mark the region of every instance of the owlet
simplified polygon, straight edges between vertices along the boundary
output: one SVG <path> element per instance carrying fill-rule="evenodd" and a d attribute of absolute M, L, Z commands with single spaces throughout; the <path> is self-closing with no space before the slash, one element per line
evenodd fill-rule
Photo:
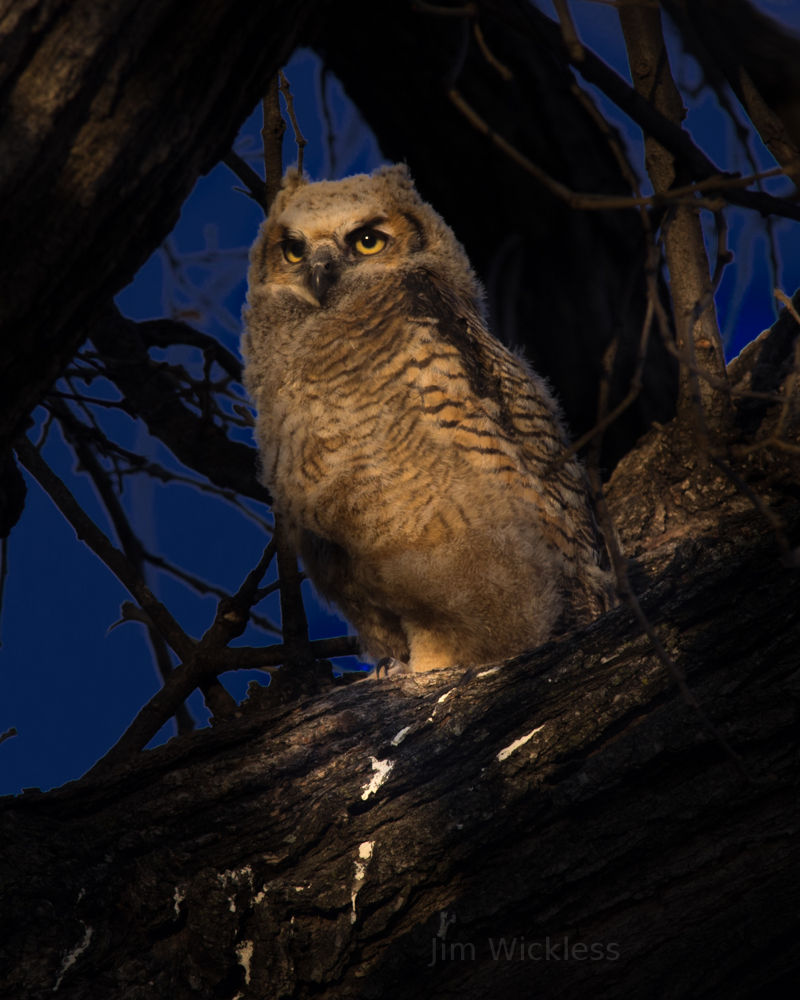
<path fill-rule="evenodd" d="M 374 660 L 406 661 L 414 671 L 498 661 L 539 645 L 557 632 L 591 619 L 609 606 L 609 583 L 580 465 L 574 458 L 558 463 L 566 442 L 558 408 L 543 380 L 494 338 L 485 324 L 481 289 L 459 242 L 438 214 L 420 198 L 404 165 L 338 181 L 310 183 L 290 170 L 251 251 L 244 337 L 245 385 L 257 409 L 256 433 L 265 483 L 318 592 L 339 608 L 358 633 L 364 652 Z"/>

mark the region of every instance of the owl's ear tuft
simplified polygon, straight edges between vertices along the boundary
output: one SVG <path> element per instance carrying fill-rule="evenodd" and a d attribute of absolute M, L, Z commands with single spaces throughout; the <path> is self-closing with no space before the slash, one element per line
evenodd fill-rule
<path fill-rule="evenodd" d="M 269 214 L 273 215 L 282 210 L 298 189 L 310 183 L 308 176 L 300 171 L 295 167 L 290 167 L 284 174 L 282 179 L 280 188 L 272 204 L 269 209 Z"/>
<path fill-rule="evenodd" d="M 309 183 L 309 180 L 306 174 L 300 172 L 296 167 L 289 167 L 286 171 L 282 179 L 280 193 L 293 194 L 298 188 Z"/>
<path fill-rule="evenodd" d="M 373 177 L 387 179 L 397 188 L 416 191 L 408 166 L 404 163 L 381 167 L 373 172 Z"/>

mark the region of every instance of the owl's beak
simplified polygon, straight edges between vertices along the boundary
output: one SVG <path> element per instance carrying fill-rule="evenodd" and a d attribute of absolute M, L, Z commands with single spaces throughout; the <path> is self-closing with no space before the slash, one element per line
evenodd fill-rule
<path fill-rule="evenodd" d="M 309 261 L 308 284 L 317 301 L 322 302 L 328 290 L 338 277 L 339 272 L 338 263 L 335 253 L 331 248 L 323 247 L 314 252 Z"/>

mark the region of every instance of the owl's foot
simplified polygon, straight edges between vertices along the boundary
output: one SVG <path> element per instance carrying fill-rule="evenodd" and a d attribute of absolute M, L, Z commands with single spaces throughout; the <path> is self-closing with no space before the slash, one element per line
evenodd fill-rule
<path fill-rule="evenodd" d="M 391 656 L 381 658 L 376 664 L 374 672 L 372 676 L 376 680 L 380 680 L 381 671 L 383 671 L 387 679 L 391 676 L 409 673 L 409 668 L 408 664 Z"/>

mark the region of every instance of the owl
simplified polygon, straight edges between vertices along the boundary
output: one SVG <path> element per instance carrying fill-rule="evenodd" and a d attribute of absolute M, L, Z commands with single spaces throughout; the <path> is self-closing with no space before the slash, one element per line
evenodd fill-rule
<path fill-rule="evenodd" d="M 609 580 L 580 465 L 574 457 L 559 463 L 566 441 L 558 407 L 544 381 L 489 333 L 483 310 L 481 288 L 454 233 L 417 192 L 405 165 L 335 181 L 309 182 L 290 170 L 251 251 L 243 344 L 245 385 L 257 410 L 256 431 L 263 478 L 312 582 L 358 632 L 363 652 L 378 663 L 403 663 L 412 671 L 495 662 L 540 645 L 554 634 L 595 617 L 610 605 Z"/>

